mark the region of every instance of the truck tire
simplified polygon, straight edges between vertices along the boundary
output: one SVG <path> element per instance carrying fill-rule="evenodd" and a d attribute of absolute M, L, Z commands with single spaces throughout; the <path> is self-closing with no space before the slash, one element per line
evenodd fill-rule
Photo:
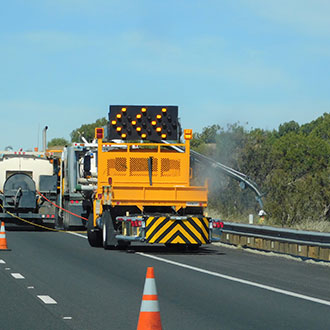
<path fill-rule="evenodd" d="M 102 216 L 102 229 L 103 245 L 104 249 L 115 249 L 118 243 L 117 239 L 115 237 L 116 233 L 114 227 L 111 215 L 109 210 L 104 210 Z"/>
<path fill-rule="evenodd" d="M 102 247 L 102 235 L 101 231 L 97 228 L 94 227 L 93 222 L 93 213 L 92 211 L 89 217 L 88 216 L 87 228 L 87 232 L 88 240 L 89 244 L 93 247 Z"/>

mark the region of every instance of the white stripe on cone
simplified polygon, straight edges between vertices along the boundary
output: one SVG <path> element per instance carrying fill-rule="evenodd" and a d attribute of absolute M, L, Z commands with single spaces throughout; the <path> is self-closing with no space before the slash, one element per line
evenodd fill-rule
<path fill-rule="evenodd" d="M 140 312 L 160 312 L 160 310 L 158 300 L 143 300 L 141 306 Z"/>
<path fill-rule="evenodd" d="M 146 295 L 157 295 L 156 285 L 155 283 L 155 279 L 153 278 L 146 278 L 145 281 L 144 289 L 143 294 Z"/>

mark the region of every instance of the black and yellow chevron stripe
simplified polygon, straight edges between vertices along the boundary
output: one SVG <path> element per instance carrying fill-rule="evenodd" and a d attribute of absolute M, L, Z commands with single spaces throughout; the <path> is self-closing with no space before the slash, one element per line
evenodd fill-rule
<path fill-rule="evenodd" d="M 149 217 L 146 221 L 146 239 L 147 243 L 164 243 L 181 244 L 204 244 L 209 243 L 209 220 L 204 217 L 190 217 L 186 219 L 175 220 L 168 217 Z"/>

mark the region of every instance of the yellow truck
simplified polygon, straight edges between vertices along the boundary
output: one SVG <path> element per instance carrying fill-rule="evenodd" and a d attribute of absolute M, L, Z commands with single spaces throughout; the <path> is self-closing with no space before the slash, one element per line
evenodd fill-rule
<path fill-rule="evenodd" d="M 185 246 L 190 249 L 195 249 L 204 244 L 220 240 L 221 230 L 223 225 L 221 221 L 207 217 L 205 213 L 208 199 L 208 189 L 207 182 L 202 186 L 195 186 L 191 184 L 193 173 L 190 162 L 190 141 L 192 137 L 192 129 L 184 130 L 184 143 L 179 143 L 182 132 L 178 119 L 178 106 L 110 106 L 109 121 L 106 135 L 104 128 L 95 128 L 95 137 L 98 143 L 97 158 L 98 177 L 96 189 L 92 199 L 92 209 L 87 226 L 88 240 L 91 246 L 101 246 L 105 248 L 124 247 L 135 241 L 151 244 L 164 244 L 168 246 Z"/>

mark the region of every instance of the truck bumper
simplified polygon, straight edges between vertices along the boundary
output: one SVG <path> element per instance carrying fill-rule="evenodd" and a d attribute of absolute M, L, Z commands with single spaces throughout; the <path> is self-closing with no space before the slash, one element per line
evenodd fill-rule
<path fill-rule="evenodd" d="M 47 222 L 46 219 L 41 214 L 27 213 L 18 213 L 14 214 L 15 216 L 5 213 L 0 213 L 0 221 L 4 221 L 6 223 L 11 223 L 21 225 L 30 225 L 22 220 L 18 219 L 20 218 L 26 220 L 29 222 L 46 223 L 53 223 L 55 222 L 55 218 L 47 218 Z"/>
<path fill-rule="evenodd" d="M 122 221 L 122 232 L 120 235 L 116 235 L 116 240 L 135 241 L 145 242 L 151 244 L 175 244 L 198 245 L 207 244 L 211 242 L 210 219 L 206 217 L 200 216 L 142 216 L 138 217 L 117 217 L 117 221 Z M 141 228 L 131 227 L 136 225 L 136 222 L 140 224 Z"/>
<path fill-rule="evenodd" d="M 155 243 L 172 244 L 198 244 L 198 245 L 210 243 L 209 236 L 209 218 L 195 216 L 193 217 L 149 217 L 146 221 L 146 242 L 151 244 Z"/>

